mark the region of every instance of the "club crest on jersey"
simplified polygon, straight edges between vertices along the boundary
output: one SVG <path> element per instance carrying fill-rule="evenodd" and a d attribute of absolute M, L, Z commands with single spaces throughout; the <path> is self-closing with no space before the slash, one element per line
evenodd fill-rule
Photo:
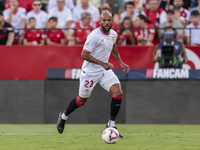
<path fill-rule="evenodd" d="M 88 47 L 86 46 L 90 43 L 86 43 L 84 47 Z"/>
<path fill-rule="evenodd" d="M 114 37 L 112 37 L 112 41 L 114 42 Z"/>

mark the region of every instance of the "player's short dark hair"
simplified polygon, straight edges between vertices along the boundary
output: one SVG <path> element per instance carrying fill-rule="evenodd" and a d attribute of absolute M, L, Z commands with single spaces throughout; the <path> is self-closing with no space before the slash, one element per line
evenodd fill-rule
<path fill-rule="evenodd" d="M 198 10 L 194 10 L 191 12 L 191 16 L 199 16 L 200 14 Z"/>
<path fill-rule="evenodd" d="M 176 30 L 176 29 L 171 26 L 167 26 L 164 28 L 164 32 L 165 31 L 169 29 Z"/>
<path fill-rule="evenodd" d="M 135 6 L 134 2 L 132 1 L 130 1 L 126 3 L 126 5 L 130 5 Z"/>
<path fill-rule="evenodd" d="M 30 20 L 36 20 L 36 18 L 32 17 L 30 17 L 28 21 L 30 22 Z"/>
<path fill-rule="evenodd" d="M 48 21 L 52 20 L 56 22 L 57 22 L 58 18 L 57 20 L 57 17 L 53 17 L 55 16 L 51 17 L 50 17 Z"/>

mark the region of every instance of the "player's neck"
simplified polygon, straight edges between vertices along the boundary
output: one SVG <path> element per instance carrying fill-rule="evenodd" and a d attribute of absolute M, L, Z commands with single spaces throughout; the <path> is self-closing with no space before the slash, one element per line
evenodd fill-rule
<path fill-rule="evenodd" d="M 109 35 L 110 31 L 110 30 L 106 32 L 101 26 L 100 29 L 104 34 Z"/>

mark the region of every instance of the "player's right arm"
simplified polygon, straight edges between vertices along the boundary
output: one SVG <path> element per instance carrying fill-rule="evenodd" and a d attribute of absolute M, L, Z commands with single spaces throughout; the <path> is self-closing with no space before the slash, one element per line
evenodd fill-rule
<path fill-rule="evenodd" d="M 91 53 L 93 52 L 96 47 L 97 47 L 98 43 L 97 41 L 98 41 L 97 33 L 95 31 L 97 30 L 93 30 L 93 32 L 91 32 L 88 36 L 83 48 L 83 50 L 81 54 L 81 58 L 87 61 L 95 64 L 100 65 L 106 70 L 113 69 L 113 65 L 110 63 L 105 63 L 97 59 L 90 54 Z"/>
<path fill-rule="evenodd" d="M 90 53 L 84 50 L 83 50 L 81 54 L 81 58 L 92 63 L 94 63 L 100 65 L 106 70 L 113 69 L 113 64 L 109 63 L 105 63 L 95 58 L 91 55 L 90 54 Z"/>

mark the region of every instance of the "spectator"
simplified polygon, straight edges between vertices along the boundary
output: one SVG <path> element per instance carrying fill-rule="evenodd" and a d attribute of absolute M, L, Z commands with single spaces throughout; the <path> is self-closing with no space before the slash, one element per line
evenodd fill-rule
<path fill-rule="evenodd" d="M 159 0 L 159 7 L 165 10 L 169 10 L 168 9 L 170 3 L 170 0 Z"/>
<path fill-rule="evenodd" d="M 99 20 L 100 14 L 98 9 L 94 6 L 90 4 L 89 3 L 88 1 L 90 0 L 81 0 L 81 5 L 75 7 L 74 11 L 73 12 L 74 21 L 78 22 L 79 21 L 81 20 L 81 14 L 84 12 L 89 12 L 92 16 L 92 20 L 90 24 L 90 25 L 94 26 L 97 21 Z"/>
<path fill-rule="evenodd" d="M 4 13 L 3 11 L 5 21 L 11 24 L 14 28 L 15 29 L 20 29 L 20 28 L 24 29 L 26 24 L 26 18 L 25 13 L 26 15 L 26 9 L 21 7 L 18 7 L 19 3 L 18 0 L 10 0 L 10 8 L 5 10 L 4 9 Z M 19 38 L 19 44 L 21 44 L 22 43 L 23 35 L 24 30 L 14 30 L 16 39 L 18 36 Z"/>
<path fill-rule="evenodd" d="M 167 36 L 167 38 L 160 42 L 156 47 L 155 51 L 153 53 L 153 61 L 155 62 L 159 62 L 160 64 L 159 63 L 160 68 L 182 68 L 182 63 L 188 62 L 187 61 L 187 57 L 185 49 L 185 47 L 182 42 L 177 41 L 175 38 L 168 38 Z M 162 46 L 164 46 L 167 45 L 174 46 L 175 50 L 175 53 L 172 59 L 167 58 L 160 60 L 161 58 L 161 52 Z M 172 34 L 172 36 L 176 36 L 176 29 L 171 26 L 168 26 L 164 28 L 165 32 L 165 33 Z"/>
<path fill-rule="evenodd" d="M 142 13 L 144 15 L 157 27 L 159 27 L 159 24 L 166 22 L 166 12 L 161 8 L 159 8 L 158 0 L 149 0 L 148 5 L 149 9 L 145 9 Z"/>
<path fill-rule="evenodd" d="M 90 24 L 91 18 L 91 14 L 87 12 L 85 12 L 81 14 L 81 21 L 79 22 L 74 22 L 71 26 L 72 29 L 80 28 L 78 30 L 74 31 L 75 30 L 70 30 L 69 33 L 69 39 L 68 37 L 69 42 L 68 45 L 75 45 L 75 44 L 79 45 L 83 45 L 84 44 L 87 37 L 92 30 L 93 28 Z M 75 39 L 76 37 L 76 41 Z M 84 30 L 81 30 L 82 29 Z"/>
<path fill-rule="evenodd" d="M 143 11 L 144 9 L 144 5 L 146 4 L 147 0 L 123 0 L 127 3 L 130 2 L 134 2 L 135 10 L 134 8 L 135 13 L 139 13 Z"/>
<path fill-rule="evenodd" d="M 182 7 L 188 10 L 190 9 L 191 4 L 191 0 L 183 0 L 183 4 Z M 170 0 L 170 5 L 173 5 L 174 0 Z"/>
<path fill-rule="evenodd" d="M 57 3 L 56 0 L 49 0 L 48 7 L 48 9 L 47 9 L 49 13 L 54 7 L 55 9 L 57 7 Z M 65 2 L 65 7 L 71 10 L 75 9 L 74 8 L 74 4 L 72 0 L 64 0 Z"/>
<path fill-rule="evenodd" d="M 193 10 L 198 10 L 200 13 L 200 0 L 198 0 L 198 6 L 197 6 L 193 8 L 192 8 L 190 12 L 195 11 Z"/>
<path fill-rule="evenodd" d="M 133 2 L 129 1 L 131 2 L 126 3 L 126 12 L 125 10 L 122 14 L 121 12 L 120 18 L 120 22 L 121 24 L 126 16 L 130 17 L 132 21 L 135 21 L 136 17 L 140 14 L 135 12 L 134 13 L 135 5 L 134 7 L 134 2 Z"/>
<path fill-rule="evenodd" d="M 18 0 L 19 6 L 17 7 L 21 7 L 26 9 L 26 12 L 28 12 L 32 10 L 33 9 L 32 6 L 32 0 Z M 10 2 L 8 2 L 13 0 L 7 0 L 6 5 L 6 9 L 9 9 L 10 7 Z"/>
<path fill-rule="evenodd" d="M 33 0 L 33 10 L 29 12 L 28 11 L 26 18 L 28 24 L 29 19 L 32 17 L 34 17 L 36 20 L 36 27 L 37 29 L 46 27 L 46 23 L 48 18 L 48 14 L 45 12 L 41 10 L 42 5 L 42 1 L 40 0 Z"/>
<path fill-rule="evenodd" d="M 41 30 L 37 29 L 36 28 L 36 23 L 37 25 L 36 18 L 32 17 L 30 18 L 29 19 L 29 25 L 31 29 L 27 30 L 26 31 L 24 37 L 23 43 L 24 45 L 28 45 L 39 46 L 44 45 L 44 39 L 42 37 L 43 32 Z"/>
<path fill-rule="evenodd" d="M 57 28 L 63 28 L 61 29 L 70 28 L 72 21 L 73 23 L 73 18 L 71 10 L 63 6 L 65 6 L 65 0 L 57 0 L 57 7 L 51 9 L 50 14 L 49 12 L 48 18 L 52 17 L 54 17 L 52 16 L 57 17 L 58 21 L 57 22 Z"/>
<path fill-rule="evenodd" d="M 186 38 L 186 42 L 189 46 L 190 44 L 193 45 L 200 45 L 200 16 L 199 18 L 200 13 L 196 10 L 195 10 L 191 12 L 191 20 L 190 18 L 191 23 L 190 24 L 186 26 L 185 33 Z"/>
<path fill-rule="evenodd" d="M 175 19 L 174 10 L 170 9 L 167 11 L 167 21 L 161 24 L 160 24 L 159 28 L 161 28 L 159 31 L 159 37 L 162 38 L 164 31 L 165 30 L 161 30 L 168 26 L 171 26 L 177 30 L 177 40 L 181 42 L 183 42 L 183 30 L 180 28 L 183 28 L 183 26 L 180 22 L 180 21 L 173 20 Z M 178 28 L 180 29 L 177 29 Z"/>
<path fill-rule="evenodd" d="M 134 44 L 133 33 L 132 31 L 133 27 L 131 18 L 127 16 L 128 17 L 125 17 L 121 25 L 120 35 L 118 41 L 118 45 L 130 45 Z"/>
<path fill-rule="evenodd" d="M 49 30 L 46 32 L 47 36 L 47 45 L 51 45 L 60 46 L 65 45 L 65 35 L 63 31 L 59 29 L 57 29 L 57 18 L 55 17 L 50 17 L 48 21 L 50 28 L 51 28 L 53 29 Z"/>
<path fill-rule="evenodd" d="M 2 11 L 0 11 L 0 45 L 12 45 L 14 40 L 14 33 L 12 25 L 11 25 L 8 23 L 4 21 L 4 17 Z M 6 28 L 7 29 L 2 29 L 2 28 Z"/>
<path fill-rule="evenodd" d="M 174 0 L 173 5 L 174 3 L 175 18 L 175 19 L 180 21 L 183 25 L 184 26 L 189 22 L 190 14 L 190 12 L 186 9 L 185 9 L 181 6 L 183 6 L 183 0 Z"/>
<path fill-rule="evenodd" d="M 89 0 L 89 4 L 90 4 L 96 7 L 96 8 L 100 8 L 101 6 L 100 0 Z M 80 5 L 81 4 L 81 0 L 74 0 L 76 1 L 76 5 Z"/>
<path fill-rule="evenodd" d="M 155 39 L 156 35 L 156 33 L 155 26 L 151 23 L 152 22 L 148 20 L 144 15 L 141 14 L 136 17 L 135 26 L 136 24 L 136 29 L 134 31 L 134 37 L 137 43 L 137 45 L 146 45 L 150 46 L 158 43 L 157 42 Z"/>
<path fill-rule="evenodd" d="M 120 15 L 124 10 L 125 5 L 124 0 L 101 0 L 101 4 L 106 3 L 108 3 L 110 5 L 112 14 L 115 15 L 113 14 L 118 14 L 120 17 Z"/>

